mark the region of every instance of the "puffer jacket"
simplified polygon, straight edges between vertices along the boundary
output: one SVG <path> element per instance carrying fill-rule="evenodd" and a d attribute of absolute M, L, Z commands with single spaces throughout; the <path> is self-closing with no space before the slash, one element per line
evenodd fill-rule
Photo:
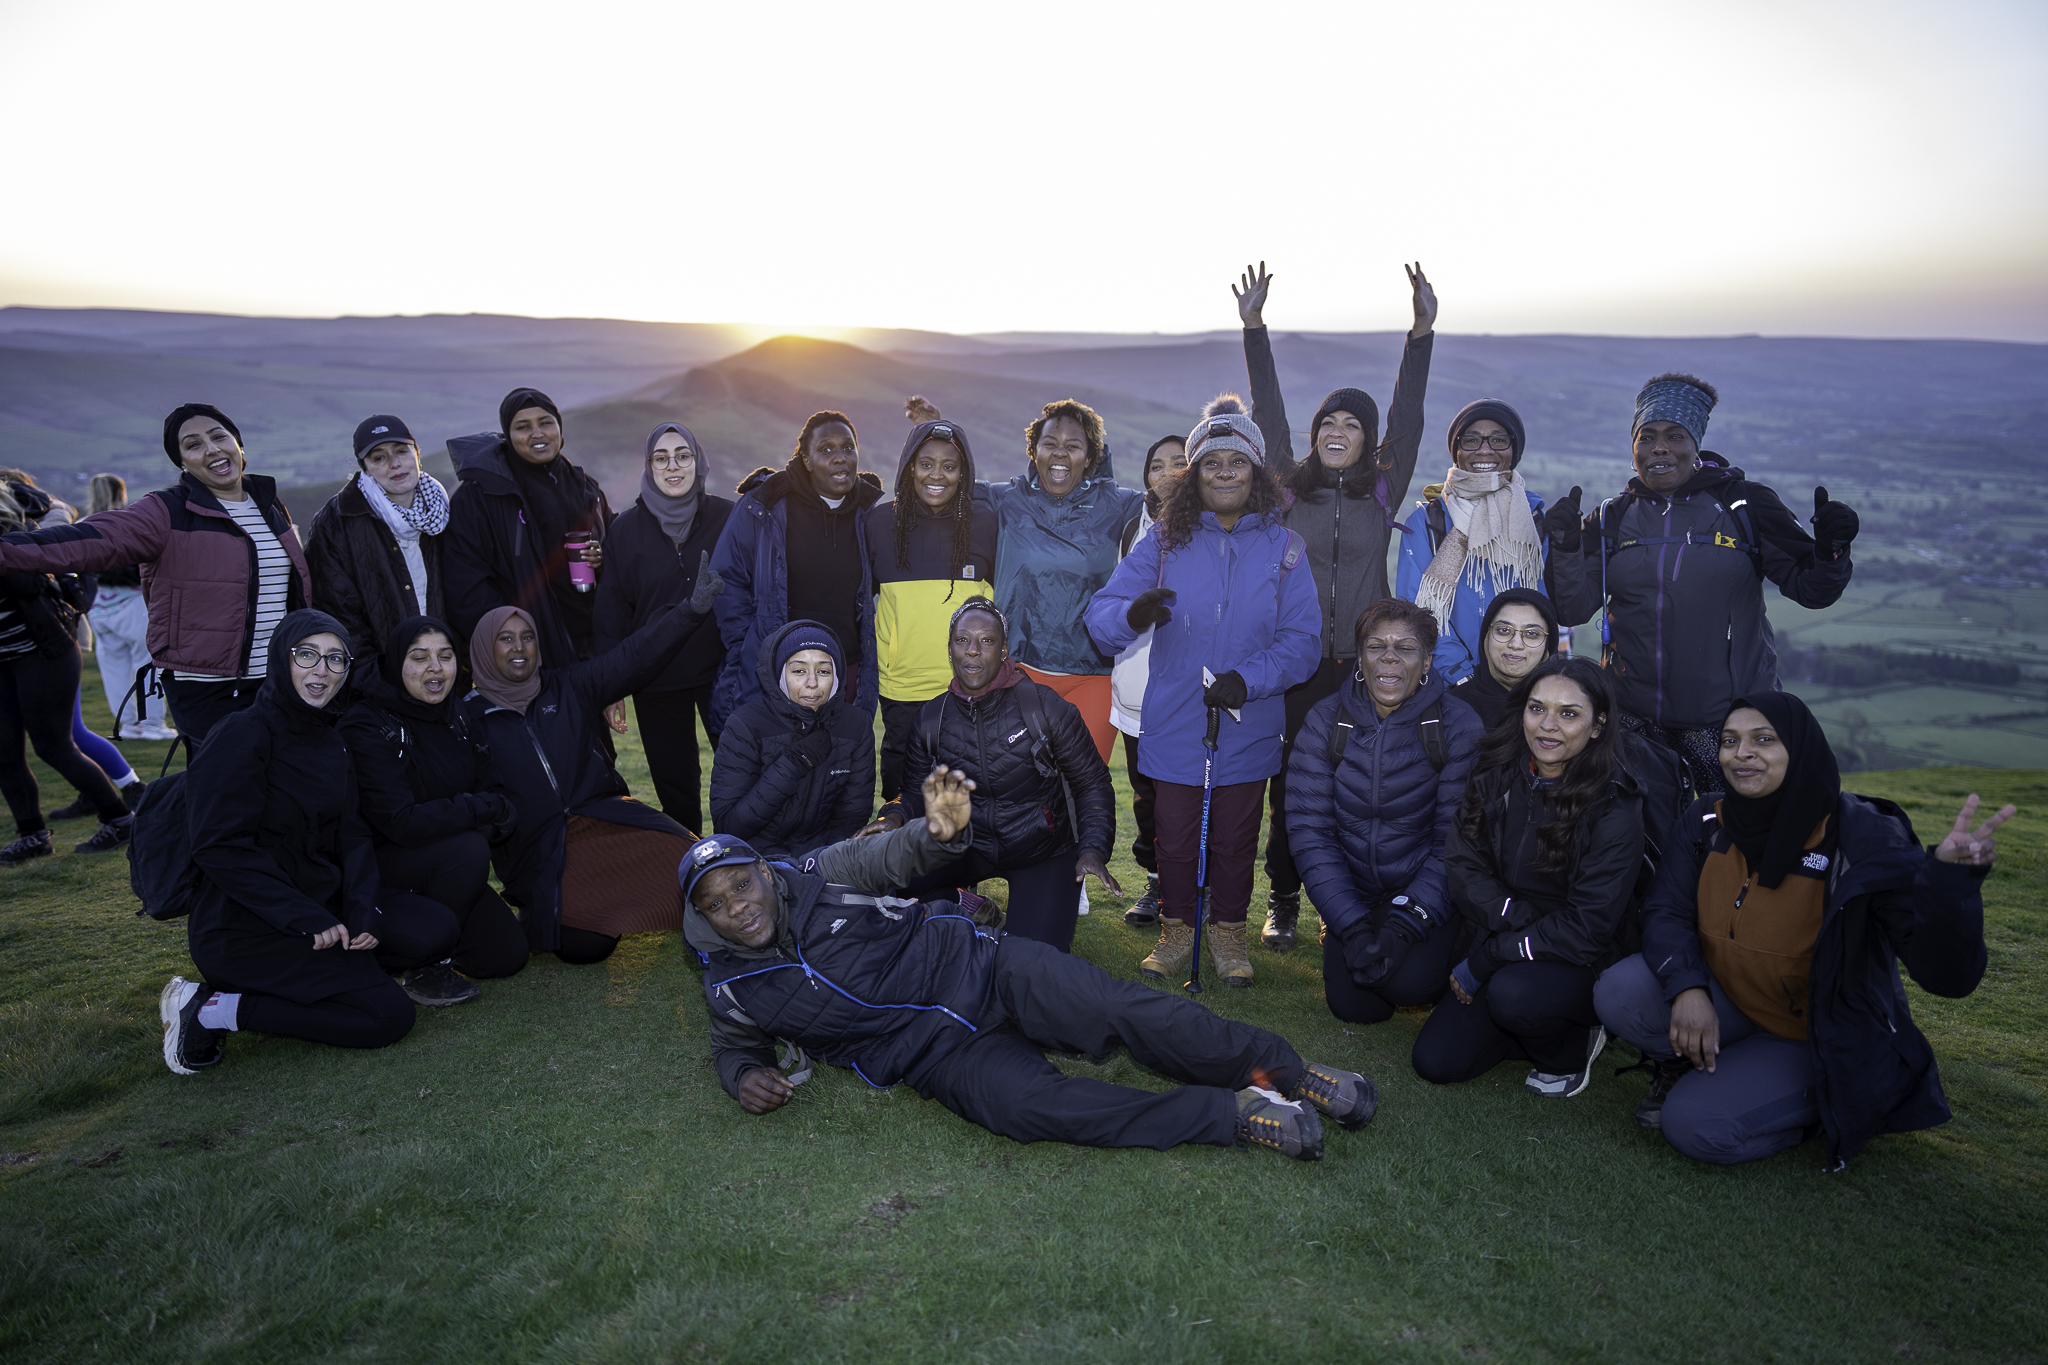
<path fill-rule="evenodd" d="M 726 655 L 713 689 L 710 714 L 721 731 L 741 705 L 764 694 L 755 666 L 763 642 L 789 625 L 788 498 L 798 490 L 789 471 L 757 471 L 741 484 L 740 496 L 714 549 L 711 565 L 726 584 L 714 607 Z M 874 634 L 872 565 L 868 547 L 866 511 L 882 496 L 878 477 L 862 470 L 849 496 L 856 501 L 853 520 L 863 573 L 858 598 L 863 636 L 862 662 L 851 707 L 871 717 L 878 697 L 878 670 Z"/>
<path fill-rule="evenodd" d="M 418 545 L 427 576 L 425 609 L 421 610 L 408 566 L 395 534 L 370 505 L 359 483 L 352 478 L 313 517 L 305 548 L 314 594 L 323 608 L 347 626 L 360 657 L 374 662 L 389 631 L 403 620 L 418 615 L 444 617 L 444 581 L 440 566 L 443 535 L 421 534 Z"/>
<path fill-rule="evenodd" d="M 1473 935 L 1490 941 L 1490 953 L 1472 953 L 1472 972 L 1484 982 L 1502 964 L 1518 960 L 1553 960 L 1601 969 L 1637 950 L 1640 926 L 1630 907 L 1646 865 L 1642 790 L 1634 777 L 1618 763 L 1606 795 L 1580 816 L 1574 836 L 1572 863 L 1562 876 L 1537 872 L 1537 829 L 1551 819 L 1549 796 L 1535 787 L 1525 754 L 1508 766 L 1475 772 L 1470 779 L 1486 809 L 1485 841 L 1475 846 L 1455 820 L 1446 841 L 1447 886 L 1451 908 L 1464 918 Z M 1523 831 L 1518 847 L 1508 847 L 1511 826 Z"/>
<path fill-rule="evenodd" d="M 713 830 L 741 837 L 765 857 L 791 857 L 852 836 L 869 820 L 874 804 L 875 748 L 871 717 L 849 706 L 842 692 L 813 711 L 790 700 L 782 690 L 775 663 L 778 642 L 791 631 L 817 624 L 798 620 L 762 640 L 755 663 L 762 693 L 729 717 L 715 752 L 709 792 Z M 827 758 L 815 766 L 797 750 L 799 743 L 821 728 L 831 736 Z"/>
<path fill-rule="evenodd" d="M 1079 675 L 1109 674 L 1117 651 L 1101 652 L 1082 619 L 1092 596 L 1107 583 L 1119 561 L 1121 530 L 1143 507 L 1143 492 L 1119 487 L 1109 472 L 1106 453 L 1100 468 L 1063 499 L 1053 499 L 1041 489 L 1034 469 L 989 489 L 999 522 L 995 585 L 996 600 L 1009 621 L 1009 650 L 1018 663 L 1045 671 Z"/>
<path fill-rule="evenodd" d="M 905 774 L 927 774 L 937 763 L 964 772 L 976 782 L 972 821 L 974 850 L 1005 870 L 1031 866 L 1070 846 L 1107 856 L 1115 845 L 1116 803 L 1112 779 L 1076 706 L 1007 664 L 988 691 L 971 698 L 949 688 L 940 700 L 937 752 L 928 745 L 922 712 L 907 747 Z M 1036 743 L 1020 702 L 1027 689 L 1043 714 L 1045 735 Z M 911 818 L 923 815 L 922 785 L 907 781 L 899 803 Z M 1071 790 L 1075 810 L 1070 820 L 1065 791 Z"/>
<path fill-rule="evenodd" d="M 1474 585 L 1469 576 L 1461 578 L 1451 605 L 1448 623 L 1442 623 L 1432 659 L 1432 672 L 1455 684 L 1483 667 L 1482 623 L 1496 594 Z M 1442 508 L 1442 486 L 1433 484 L 1423 489 L 1424 495 L 1405 523 L 1397 556 L 1394 596 L 1413 602 L 1440 543 L 1434 543 L 1429 521 L 1432 502 Z M 1526 497 L 1545 559 L 1550 549 L 1543 525 L 1545 503 L 1531 490 Z M 1541 593 L 1546 585 L 1541 580 L 1524 586 Z M 1440 512 L 1448 526 L 1448 515 Z"/>
<path fill-rule="evenodd" d="M 888 1087 L 949 1034 L 970 1035 L 986 1015 L 1000 940 L 958 913 L 957 905 L 880 899 L 890 887 L 908 884 L 965 854 L 967 836 L 942 845 L 920 819 L 894 831 L 821 849 L 798 866 L 773 862 L 781 920 L 775 941 L 755 950 L 721 939 L 692 904 L 685 909 L 685 938 L 703 959 L 714 1063 L 726 1091 L 737 1099 L 739 1081 L 750 1071 L 776 1065 L 774 1039 L 781 1038 L 829 1063 L 853 1069 L 873 1086 Z"/>
<path fill-rule="evenodd" d="M 1085 626 L 1099 648 L 1114 656 L 1137 636 L 1126 618 L 1131 601 L 1145 591 L 1161 585 L 1175 592 L 1172 620 L 1155 628 L 1143 701 L 1139 769 L 1146 777 L 1188 785 L 1203 784 L 1207 719 L 1202 672 L 1241 674 L 1249 692 L 1239 721 L 1222 718 L 1212 781 L 1218 786 L 1267 779 L 1281 772 L 1286 689 L 1313 676 L 1320 658 L 1315 583 L 1303 569 L 1301 539 L 1273 517 L 1244 516 L 1226 533 L 1213 513 L 1204 511 L 1188 545 L 1163 553 L 1163 527 L 1141 538 L 1086 607 Z"/>
<path fill-rule="evenodd" d="M 1774 492 L 1710 452 L 1702 452 L 1700 470 L 1667 500 L 1633 478 L 1608 517 L 1615 527 L 1613 548 L 1603 555 L 1602 506 L 1591 509 L 1585 517 L 1581 554 L 1551 554 L 1547 566 L 1550 594 L 1563 625 L 1581 625 L 1606 606 L 1610 635 L 1608 660 L 1622 709 L 1658 726 L 1683 729 L 1719 727 L 1736 697 L 1780 688 L 1774 637 L 1761 593 L 1765 578 L 1777 584 L 1783 595 L 1812 610 L 1837 602 L 1851 579 L 1852 565 L 1846 549 L 1834 560 L 1819 559 L 1812 539 Z M 1723 507 L 1743 501 L 1757 542 L 1753 556 L 1739 519 Z"/>
<path fill-rule="evenodd" d="M 0 572 L 0 602 L 18 613 L 26 633 L 40 655 L 55 659 L 78 649 L 77 631 L 79 615 L 93 605 L 100 581 L 93 575 Z M 12 482 L 7 486 L 15 503 L 31 524 L 49 515 L 55 503 L 41 490 L 26 483 Z M 60 517 L 52 519 L 61 525 L 69 523 Z"/>
<path fill-rule="evenodd" d="M 894 499 L 868 510 L 866 538 L 876 594 L 875 627 L 880 697 L 901 701 L 923 701 L 944 691 L 951 680 L 948 647 L 951 615 L 969 598 L 992 596 L 998 542 L 996 513 L 986 497 L 986 485 L 976 484 L 974 460 L 964 431 L 951 421 L 928 421 L 914 428 L 906 440 L 897 471 Z M 963 479 L 970 489 L 967 559 L 956 574 L 953 563 L 958 518 L 933 515 L 904 482 L 916 451 L 941 428 L 963 456 Z M 899 505 L 908 508 L 911 518 L 905 566 L 898 565 L 895 518 Z"/>
<path fill-rule="evenodd" d="M 172 487 L 152 492 L 128 507 L 95 514 L 79 522 L 0 537 L 0 571 L 61 574 L 85 573 L 139 564 L 149 620 L 146 642 L 152 661 L 160 667 L 190 674 L 237 678 L 245 674 L 253 644 L 257 588 L 256 547 L 210 491 L 186 473 Z M 293 569 L 287 593 L 287 611 L 308 607 L 310 575 L 294 524 L 270 476 L 245 475 L 242 483 L 287 554 Z"/>
<path fill-rule="evenodd" d="M 1912 1021 L 1898 963 L 1922 989 L 1951 999 L 1969 995 L 1981 981 L 1987 966 L 1981 888 L 1986 871 L 1942 862 L 1919 846 L 1906 813 L 1890 801 L 1844 793 L 1836 806 L 1837 849 L 1828 876 L 1824 917 L 1811 962 L 1808 991 L 1809 1044 L 1819 1078 L 1819 1108 L 1832 1160 L 1846 1161 L 1878 1135 L 1933 1127 L 1950 1118 L 1931 1045 Z M 1642 952 L 1669 1002 L 1687 989 L 1708 987 L 1711 975 L 1699 948 L 1697 891 L 1704 854 L 1730 846 L 1716 816 L 1717 797 L 1697 801 L 1683 821 L 1695 837 L 1679 839 L 1664 859 L 1643 911 Z"/>
<path fill-rule="evenodd" d="M 1289 759 L 1286 813 L 1288 844 L 1313 904 L 1334 936 L 1346 937 L 1394 894 L 1404 893 L 1433 912 L 1449 912 L 1444 856 L 1483 730 L 1472 710 L 1447 699 L 1443 679 L 1432 673 L 1413 694 L 1382 721 L 1364 684 L 1353 678 L 1309 711 Z M 1432 769 L 1418 724 L 1432 705 L 1440 707 L 1445 763 L 1441 774 Z M 1354 727 L 1336 764 L 1330 758 L 1331 732 L 1337 723 L 1339 703 Z"/>

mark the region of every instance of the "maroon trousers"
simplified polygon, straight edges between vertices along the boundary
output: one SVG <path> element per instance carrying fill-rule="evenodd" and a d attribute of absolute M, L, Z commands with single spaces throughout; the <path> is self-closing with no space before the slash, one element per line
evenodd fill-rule
<path fill-rule="evenodd" d="M 1208 853 L 1209 915 L 1210 922 L 1244 923 L 1250 905 L 1265 784 L 1265 779 L 1212 788 Z M 1163 916 L 1192 925 L 1196 915 L 1203 798 L 1202 787 L 1156 781 L 1155 839 Z"/>

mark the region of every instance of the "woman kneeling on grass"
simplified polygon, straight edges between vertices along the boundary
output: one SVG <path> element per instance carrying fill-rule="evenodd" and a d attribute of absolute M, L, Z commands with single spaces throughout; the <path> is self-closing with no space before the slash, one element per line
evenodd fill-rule
<path fill-rule="evenodd" d="M 458 932 L 448 908 L 418 896 L 382 893 L 370 835 L 361 818 L 351 756 L 336 728 L 351 661 L 345 628 L 327 614 L 303 608 L 286 615 L 269 639 L 267 672 L 251 707 L 219 719 L 191 761 L 186 787 L 192 858 L 203 878 L 188 921 L 189 948 L 203 982 L 174 977 L 160 996 L 165 1059 L 173 1073 L 190 1074 L 220 1062 L 224 1032 L 247 1030 L 360 1049 L 384 1047 L 404 1037 L 414 1023 L 414 1003 L 387 972 L 445 958 Z"/>
<path fill-rule="evenodd" d="M 1761 1159 L 1825 1132 L 1830 1169 L 1838 1169 L 1876 1135 L 1933 1127 L 1950 1117 L 1930 1045 L 1911 1021 L 1897 961 L 1925 991 L 1955 999 L 1972 993 L 1986 969 L 1981 887 L 1996 858 L 1995 830 L 2017 812 L 2010 804 L 1972 830 L 1979 799 L 1972 794 L 1940 844 L 1923 852 L 1903 811 L 1890 801 L 1842 792 L 1836 760 L 1816 719 L 1798 698 L 1778 691 L 1736 700 L 1721 730 L 1720 762 L 1729 790 L 1695 803 L 1644 907 L 1643 952 L 1616 963 L 1601 977 L 1594 996 L 1602 1021 L 1656 1062 L 1651 1094 L 1636 1108 L 1636 1121 L 1696 1160 L 1725 1165 Z"/>
<path fill-rule="evenodd" d="M 387 632 L 378 667 L 358 669 L 356 679 L 366 693 L 339 722 L 357 774 L 362 815 L 372 831 L 382 886 L 423 896 L 449 908 L 460 927 L 450 955 L 405 973 L 400 983 L 417 1004 L 440 1006 L 475 1000 L 479 992 L 472 978 L 508 977 L 527 965 L 527 939 L 509 908 L 489 884 L 492 844 L 508 838 L 518 823 L 513 803 L 493 775 L 489 755 L 477 741 L 457 692 L 460 659 L 451 629 L 436 618 L 416 616 L 398 622 Z"/>
<path fill-rule="evenodd" d="M 1644 856 L 1643 799 L 1639 786 L 1618 759 L 1613 692 L 1606 673 L 1587 659 L 1551 659 L 1534 670 L 1512 695 L 1509 720 L 1485 736 L 1446 848 L 1451 902 L 1477 940 L 1450 975 L 1451 998 L 1438 1003 L 1414 1044 L 1413 1065 L 1423 1079 L 1442 1084 L 1475 1079 L 1509 1056 L 1535 1063 L 1524 1084 L 1536 1095 L 1561 1098 L 1581 1093 L 1607 1037 L 1593 1006 L 1593 986 L 1602 969 L 1636 949 L 1636 926 L 1630 907 Z"/>

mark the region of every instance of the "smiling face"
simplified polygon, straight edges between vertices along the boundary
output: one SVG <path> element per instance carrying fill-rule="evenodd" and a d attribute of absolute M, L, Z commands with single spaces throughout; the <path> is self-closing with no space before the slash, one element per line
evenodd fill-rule
<path fill-rule="evenodd" d="M 1413 626 L 1397 621 L 1384 620 L 1373 623 L 1359 643 L 1358 668 L 1377 712 L 1383 719 L 1417 690 L 1430 656 Z"/>
<path fill-rule="evenodd" d="M 1506 427 L 1490 419 L 1479 419 L 1467 426 L 1461 434 L 1455 453 L 1455 459 L 1459 469 L 1479 473 L 1503 472 L 1509 470 L 1512 457 L 1512 442 Z"/>
<path fill-rule="evenodd" d="M 1495 615 L 1482 644 L 1489 673 L 1501 686 L 1512 689 L 1546 657 L 1549 634 L 1547 623 L 1537 609 L 1524 603 L 1514 602 L 1503 606 Z"/>
<path fill-rule="evenodd" d="M 1634 462 L 1637 473 L 1646 487 L 1656 494 L 1667 495 L 1686 483 L 1697 469 L 1699 449 L 1691 434 L 1676 422 L 1654 421 L 1645 424 L 1637 434 L 1634 444 Z"/>
<path fill-rule="evenodd" d="M 781 684 L 788 699 L 807 709 L 815 710 L 833 695 L 836 670 L 830 655 L 822 649 L 805 649 L 791 656 L 784 666 Z"/>
<path fill-rule="evenodd" d="M 562 447 L 562 433 L 558 419 L 544 407 L 529 407 L 516 412 L 506 432 L 514 455 L 529 464 L 544 465 L 556 458 Z"/>
<path fill-rule="evenodd" d="M 1331 470 L 1345 469 L 1358 461 L 1364 452 L 1367 436 L 1363 425 L 1357 416 L 1342 410 L 1326 415 L 1319 424 L 1315 436 L 1314 449 L 1324 467 Z"/>
<path fill-rule="evenodd" d="M 1722 729 L 1719 758 L 1730 789 L 1747 798 L 1755 799 L 1770 795 L 1783 785 L 1789 766 L 1789 751 L 1768 718 L 1760 711 L 1747 707 L 1734 710 L 1727 718 Z"/>
<path fill-rule="evenodd" d="M 1595 714 L 1591 700 L 1579 685 L 1561 674 L 1542 679 L 1532 690 L 1523 718 L 1525 738 L 1539 775 L 1551 779 L 1562 775 L 1569 762 L 1583 752 L 1590 740 L 1598 736 L 1606 718 Z"/>
<path fill-rule="evenodd" d="M 236 501 L 242 500 L 242 477 L 247 461 L 234 436 L 217 419 L 207 416 L 194 416 L 180 425 L 177 441 L 182 468 L 217 496 Z"/>
<path fill-rule="evenodd" d="M 321 632 L 296 642 L 288 656 L 291 679 L 297 695 L 310 706 L 321 709 L 340 691 L 347 678 L 348 666 L 347 654 L 342 639 L 330 632 Z M 342 659 L 339 665 L 334 664 L 334 657 Z"/>
<path fill-rule="evenodd" d="M 1231 523 L 1242 514 L 1251 496 L 1254 462 L 1248 455 L 1236 450 L 1221 450 L 1202 454 L 1197 469 L 1201 499 L 1204 509 Z"/>
<path fill-rule="evenodd" d="M 1186 467 L 1187 459 L 1185 441 L 1169 440 L 1162 444 L 1149 455 L 1145 475 L 1146 490 L 1164 497 L 1162 485 L 1173 473 Z"/>
<path fill-rule="evenodd" d="M 416 446 L 408 441 L 387 441 L 373 446 L 364 456 L 363 467 L 395 505 L 410 506 L 418 488 L 421 475 L 420 457 Z"/>
<path fill-rule="evenodd" d="M 777 932 L 779 905 L 773 875 L 765 861 L 714 868 L 699 879 L 690 893 L 693 905 L 722 939 L 742 947 L 761 948 L 773 941 Z"/>
<path fill-rule="evenodd" d="M 970 696 L 979 696 L 992 686 L 1007 656 L 1006 634 L 999 620 L 991 613 L 984 611 L 968 611 L 961 614 L 954 624 L 949 642 L 949 653 L 954 675 L 962 690 Z"/>
<path fill-rule="evenodd" d="M 514 615 L 505 619 L 492 643 L 494 660 L 501 675 L 510 683 L 518 684 L 530 679 L 540 663 L 537 635 L 531 622 L 523 616 Z"/>
<path fill-rule="evenodd" d="M 401 681 L 408 694 L 421 702 L 436 704 L 447 699 L 457 675 L 457 654 L 453 644 L 444 633 L 431 631 L 420 636 L 408 648 L 401 667 Z"/>
<path fill-rule="evenodd" d="M 854 430 L 844 422 L 826 422 L 814 429 L 806 442 L 805 461 L 815 489 L 821 496 L 834 499 L 843 498 L 851 492 L 858 474 L 858 447 Z"/>
<path fill-rule="evenodd" d="M 649 455 L 649 468 L 656 488 L 662 495 L 673 498 L 685 497 L 696 483 L 698 472 L 696 456 L 683 436 L 676 430 L 665 431 Z"/>
<path fill-rule="evenodd" d="M 959 451 L 951 442 L 941 439 L 930 439 L 921 444 L 912 459 L 912 488 L 920 503 L 935 513 L 951 508 L 964 475 L 965 462 Z"/>
<path fill-rule="evenodd" d="M 1089 461 L 1088 443 L 1085 429 L 1080 421 L 1070 416 L 1060 415 L 1047 420 L 1031 453 L 1032 462 L 1042 489 L 1054 499 L 1063 498 L 1077 487 L 1085 476 Z"/>

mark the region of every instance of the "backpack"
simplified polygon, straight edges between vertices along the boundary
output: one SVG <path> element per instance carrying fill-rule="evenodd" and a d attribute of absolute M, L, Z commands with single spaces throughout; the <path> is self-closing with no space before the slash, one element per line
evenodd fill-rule
<path fill-rule="evenodd" d="M 189 915 L 203 877 L 192 857 L 192 843 L 187 818 L 187 802 L 184 787 L 189 770 L 181 770 L 150 783 L 134 812 L 128 849 L 131 889 L 142 904 L 136 915 L 164 921 Z"/>
<path fill-rule="evenodd" d="M 1442 728 L 1444 699 L 1440 696 L 1419 714 L 1417 723 L 1426 757 L 1434 772 L 1441 774 L 1447 762 L 1447 749 Z M 1328 755 L 1334 769 L 1341 761 L 1349 740 L 1356 726 L 1339 692 L 1337 696 L 1337 707 L 1330 735 Z"/>
<path fill-rule="evenodd" d="M 1631 905 L 1639 908 L 1648 893 L 1666 851 L 1681 834 L 1681 820 L 1696 798 L 1690 767 L 1678 751 L 1624 727 L 1620 733 L 1620 760 L 1642 788 L 1644 800 L 1644 865 L 1638 877 Z"/>
<path fill-rule="evenodd" d="M 1720 548 L 1738 549 L 1748 554 L 1760 580 L 1763 576 L 1763 556 L 1747 508 L 1746 481 L 1719 484 L 1710 490 L 1710 495 L 1737 524 L 1740 538 L 1732 538 L 1716 531 L 1712 544 Z M 1624 541 L 1618 540 L 1618 525 L 1623 497 L 1603 499 L 1596 515 L 1596 534 L 1600 545 L 1601 567 L 1601 603 L 1608 602 L 1608 564 L 1612 554 L 1622 548 L 1667 544 L 1701 543 L 1689 536 L 1667 537 L 1637 537 Z M 1611 644 L 1611 626 L 1607 612 L 1602 610 L 1602 647 Z"/>

